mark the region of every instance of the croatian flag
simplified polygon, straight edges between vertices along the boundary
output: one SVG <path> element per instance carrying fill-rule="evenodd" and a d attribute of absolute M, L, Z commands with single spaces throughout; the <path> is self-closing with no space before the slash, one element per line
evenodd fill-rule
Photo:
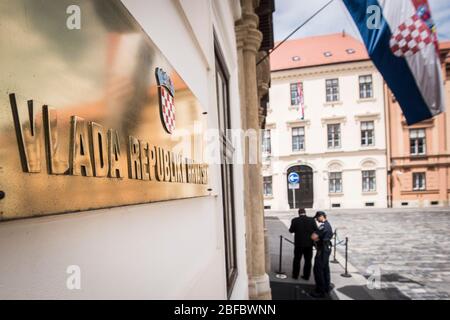
<path fill-rule="evenodd" d="M 406 120 L 409 125 L 428 119 L 444 111 L 444 96 L 443 79 L 439 55 L 437 33 L 432 19 L 429 5 L 427 0 L 342 0 L 357 26 L 370 56 L 372 60 L 395 96 L 401 107 Z M 380 12 L 378 23 L 375 15 Z"/>
<path fill-rule="evenodd" d="M 300 107 L 300 113 L 301 111 L 300 118 L 302 120 L 304 120 L 305 115 L 304 104 L 304 100 L 303 83 L 301 82 L 300 81 L 297 85 L 297 90 L 298 90 L 297 94 L 298 100 L 298 104 Z"/>

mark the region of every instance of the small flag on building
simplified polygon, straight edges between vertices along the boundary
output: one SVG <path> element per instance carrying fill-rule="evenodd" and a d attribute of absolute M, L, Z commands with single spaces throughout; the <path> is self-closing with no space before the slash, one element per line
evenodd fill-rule
<path fill-rule="evenodd" d="M 297 95 L 298 101 L 297 105 L 299 105 L 300 115 L 300 119 L 303 120 L 304 120 L 305 113 L 304 106 L 304 98 L 303 87 L 303 83 L 301 82 L 300 81 L 297 85 L 297 91 L 298 89 Z"/>
<path fill-rule="evenodd" d="M 444 96 L 443 79 L 439 55 L 436 27 L 433 22 L 429 5 L 427 0 L 342 0 L 356 24 L 371 58 L 398 101 L 408 124 L 410 125 L 430 118 L 444 111 Z"/>

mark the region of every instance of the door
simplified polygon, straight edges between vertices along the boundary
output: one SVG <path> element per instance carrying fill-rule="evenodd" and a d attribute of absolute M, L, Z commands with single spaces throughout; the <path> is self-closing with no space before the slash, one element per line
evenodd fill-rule
<path fill-rule="evenodd" d="M 288 179 L 286 180 L 288 191 L 288 200 L 290 209 L 305 208 L 313 208 L 313 200 L 314 196 L 313 191 L 313 171 L 311 167 L 302 165 L 298 165 L 300 166 L 295 166 L 288 169 L 287 176 L 288 177 L 290 173 L 295 172 L 299 175 L 300 179 L 299 184 L 298 183 L 299 188 L 295 189 L 290 189 Z"/>

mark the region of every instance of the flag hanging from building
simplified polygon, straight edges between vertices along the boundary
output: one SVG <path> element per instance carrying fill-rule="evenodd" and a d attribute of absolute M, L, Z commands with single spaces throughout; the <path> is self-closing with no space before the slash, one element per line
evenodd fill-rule
<path fill-rule="evenodd" d="M 297 91 L 298 89 L 297 95 L 298 101 L 297 105 L 299 105 L 300 115 L 300 119 L 303 120 L 304 120 L 305 113 L 304 112 L 304 98 L 303 87 L 303 83 L 301 82 L 300 81 L 297 85 Z"/>
<path fill-rule="evenodd" d="M 342 0 L 356 24 L 372 60 L 395 96 L 401 107 L 406 120 L 409 125 L 428 119 L 444 111 L 444 96 L 443 79 L 439 55 L 436 27 L 433 22 L 429 5 L 427 0 Z"/>

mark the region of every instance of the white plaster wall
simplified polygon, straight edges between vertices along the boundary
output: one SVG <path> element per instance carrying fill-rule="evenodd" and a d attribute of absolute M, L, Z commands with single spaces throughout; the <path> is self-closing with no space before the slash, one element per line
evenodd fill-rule
<path fill-rule="evenodd" d="M 272 86 L 270 90 L 270 108 L 267 120 L 268 127 L 272 128 L 272 162 L 263 175 L 273 175 L 274 198 L 265 200 L 265 205 L 270 205 L 272 210 L 288 210 L 286 179 L 286 172 L 289 167 L 298 164 L 306 164 L 314 169 L 314 209 L 329 209 L 332 203 L 340 203 L 342 208 L 363 208 L 367 202 L 374 202 L 376 207 L 387 207 L 385 116 L 384 111 L 383 80 L 370 61 L 336 65 L 324 66 L 277 72 L 272 73 Z M 328 192 L 328 172 L 330 163 L 338 161 L 342 165 L 344 193 L 338 196 L 330 196 Z M 361 171 L 363 163 L 368 160 L 374 162 L 377 173 L 377 193 L 367 194 L 362 193 Z M 300 112 L 290 107 L 290 83 L 303 80 L 305 100 L 305 121 L 299 121 Z M 360 127 L 361 115 L 375 121 L 375 146 L 366 148 L 360 146 Z M 327 125 L 333 118 L 337 118 L 341 124 L 341 148 L 334 150 L 327 149 Z M 333 106 L 325 103 L 325 79 L 339 78 L 340 96 L 340 103 Z M 359 101 L 359 75 L 373 74 L 374 100 Z M 292 152 L 291 126 L 305 126 L 305 151 Z"/>
<path fill-rule="evenodd" d="M 208 197 L 162 202 L 7 222 L 0 223 L 0 299 L 38 299 L 42 298 L 61 299 L 69 298 L 78 299 L 223 299 L 227 298 L 225 268 L 222 204 L 218 166 L 211 166 L 209 176 L 213 193 Z M 180 0 L 122 0 L 124 4 L 190 87 L 208 113 L 208 127 L 217 127 L 217 114 L 215 97 L 213 33 L 214 28 L 226 58 L 226 63 L 230 73 L 232 127 L 240 127 L 240 119 L 234 21 L 239 12 L 239 1 L 198 0 L 192 8 L 190 1 Z M 235 188 L 236 232 L 238 268 L 238 276 L 231 299 L 248 299 L 245 251 L 245 225 L 242 194 L 242 166 L 234 169 Z M 70 265 L 78 265 L 81 269 L 81 290 L 67 290 L 66 285 L 66 268 Z"/>

